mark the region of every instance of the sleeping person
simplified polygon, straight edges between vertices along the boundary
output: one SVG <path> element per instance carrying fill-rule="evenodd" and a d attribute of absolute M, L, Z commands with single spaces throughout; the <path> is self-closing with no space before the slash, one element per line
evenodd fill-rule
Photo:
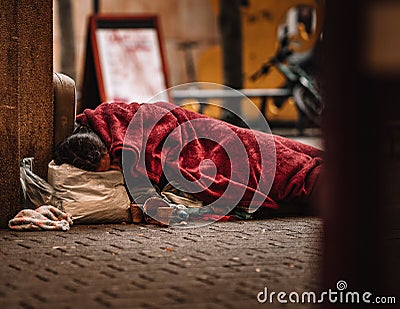
<path fill-rule="evenodd" d="M 281 209 L 293 204 L 301 212 L 311 210 L 318 191 L 318 181 L 323 162 L 322 151 L 314 147 L 279 136 L 236 126 L 183 108 L 167 102 L 159 102 L 150 104 L 128 103 L 104 103 L 93 109 L 87 109 L 76 118 L 77 130 L 57 147 L 54 160 L 57 165 L 66 163 L 85 170 L 102 172 L 112 169 L 123 171 L 127 188 L 132 198 L 136 203 L 141 204 L 151 197 L 159 197 L 159 190 L 171 184 L 184 194 L 189 194 L 214 209 L 240 209 L 252 214 L 259 209 Z"/>

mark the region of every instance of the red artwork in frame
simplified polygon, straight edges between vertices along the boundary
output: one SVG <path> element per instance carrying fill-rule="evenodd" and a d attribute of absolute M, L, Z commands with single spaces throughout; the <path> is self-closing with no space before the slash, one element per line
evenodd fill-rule
<path fill-rule="evenodd" d="M 154 96 L 168 88 L 168 81 L 167 70 L 162 41 L 160 33 L 159 20 L 156 15 L 92 15 L 89 19 L 86 52 L 86 56 L 80 111 L 86 108 L 93 108 L 103 102 L 123 101 L 128 102 L 145 102 Z"/>

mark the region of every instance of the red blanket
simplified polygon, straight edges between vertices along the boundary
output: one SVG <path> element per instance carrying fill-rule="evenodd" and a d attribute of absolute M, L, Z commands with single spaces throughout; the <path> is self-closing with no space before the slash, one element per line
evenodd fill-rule
<path fill-rule="evenodd" d="M 160 102 L 151 104 L 102 103 L 94 110 L 87 109 L 77 117 L 77 122 L 89 125 L 102 139 L 108 147 L 113 158 L 122 158 L 125 178 L 129 187 L 149 183 L 158 184 L 164 179 L 176 181 L 188 192 L 206 203 L 231 208 L 237 206 L 252 210 L 261 207 L 277 208 L 280 203 L 308 203 L 315 189 L 322 162 L 322 152 L 313 147 L 285 138 L 252 130 L 240 128 L 184 109 L 169 103 Z"/>

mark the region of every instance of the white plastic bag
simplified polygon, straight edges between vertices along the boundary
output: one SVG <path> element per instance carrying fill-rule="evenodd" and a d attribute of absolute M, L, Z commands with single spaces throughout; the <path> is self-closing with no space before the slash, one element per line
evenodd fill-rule
<path fill-rule="evenodd" d="M 55 195 L 54 189 L 43 179 L 34 173 L 33 172 L 33 165 L 34 157 L 28 157 L 22 159 L 20 163 L 20 178 L 22 193 L 22 201 L 21 201 L 25 208 L 35 208 L 39 207 L 43 205 L 51 205 L 61 209 L 61 203 Z"/>
<path fill-rule="evenodd" d="M 112 170 L 104 172 L 92 172 L 80 169 L 67 164 L 57 165 L 52 161 L 48 167 L 48 182 L 54 188 L 57 198 L 61 200 L 63 210 L 71 215 L 74 223 L 83 224 L 112 223 L 131 222 L 130 205 L 130 201 L 124 185 L 124 181 L 122 172 Z"/>

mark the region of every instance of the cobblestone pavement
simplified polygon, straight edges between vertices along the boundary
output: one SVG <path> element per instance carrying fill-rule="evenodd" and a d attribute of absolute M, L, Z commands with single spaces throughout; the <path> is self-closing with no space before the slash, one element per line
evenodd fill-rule
<path fill-rule="evenodd" d="M 73 226 L 69 232 L 16 232 L 8 230 L 0 230 L 1 247 L 0 308 L 252 308 L 259 305 L 256 295 L 266 287 L 271 291 L 316 291 L 319 285 L 319 266 L 322 223 L 320 219 L 312 217 L 292 217 L 254 221 L 222 222 L 195 229 L 165 228 L 146 225 L 103 225 Z"/>

